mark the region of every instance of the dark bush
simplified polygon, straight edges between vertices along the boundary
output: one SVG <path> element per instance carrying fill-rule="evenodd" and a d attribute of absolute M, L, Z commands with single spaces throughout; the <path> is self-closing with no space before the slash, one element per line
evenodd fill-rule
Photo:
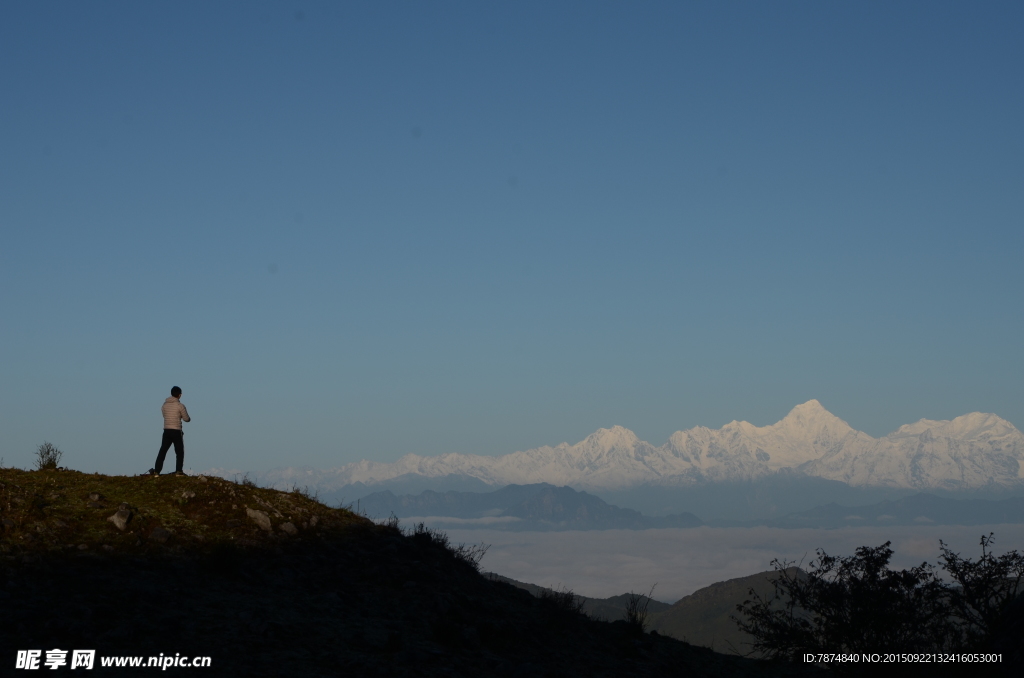
<path fill-rule="evenodd" d="M 942 567 L 950 574 L 954 583 L 948 594 L 953 615 L 959 621 L 953 640 L 953 650 L 989 651 L 1010 625 L 1019 617 L 1020 601 L 1024 579 L 1024 555 L 1014 550 L 997 557 L 990 552 L 995 535 L 991 533 L 980 540 L 982 555 L 977 561 L 961 558 L 959 554 L 950 550 L 944 542 L 940 542 Z"/>
<path fill-rule="evenodd" d="M 793 563 L 772 561 L 776 572 L 773 596 L 762 597 L 751 589 L 752 597 L 736 608 L 746 619 L 737 620 L 741 629 L 754 637 L 754 652 L 770 658 L 800 659 L 804 653 L 924 652 L 940 650 L 949 634 L 947 591 L 928 563 L 908 570 L 893 571 L 887 567 L 893 552 L 887 543 L 877 547 L 859 547 L 853 557 L 833 557 L 819 549 L 806 574 L 792 567 Z"/>
<path fill-rule="evenodd" d="M 572 614 L 582 614 L 584 599 L 576 594 L 570 589 L 566 587 L 562 587 L 557 589 L 543 589 L 539 597 L 550 604 L 557 610 Z"/>
<path fill-rule="evenodd" d="M 36 456 L 36 465 L 38 470 L 52 470 L 57 468 L 62 457 L 63 453 L 60 449 L 48 442 L 45 442 L 38 446 Z"/>
<path fill-rule="evenodd" d="M 774 561 L 773 595 L 762 597 L 751 588 L 751 598 L 736 607 L 743 617 L 734 619 L 742 630 L 754 637 L 753 651 L 762 656 L 800 661 L 805 653 L 986 651 L 1002 643 L 1009 627 L 1019 622 L 1024 565 L 1024 556 L 1013 551 L 998 557 L 991 554 L 992 535 L 981 538 L 982 556 L 977 561 L 962 558 L 940 541 L 943 567 L 954 579 L 948 584 L 936 575 L 934 566 L 926 564 L 898 571 L 887 568 L 893 552 L 889 542 L 877 547 L 859 547 L 851 558 L 831 556 L 819 549 L 807 572 L 794 568 L 792 563 Z"/>

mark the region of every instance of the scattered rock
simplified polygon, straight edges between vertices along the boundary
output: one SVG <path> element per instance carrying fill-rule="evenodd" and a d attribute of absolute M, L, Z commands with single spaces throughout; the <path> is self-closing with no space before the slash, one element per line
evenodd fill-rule
<path fill-rule="evenodd" d="M 121 531 L 125 530 L 133 515 L 131 511 L 121 509 L 114 514 L 108 517 L 107 521 L 111 522 Z"/>
<path fill-rule="evenodd" d="M 99 493 L 92 493 L 89 495 L 89 499 L 94 502 L 98 502 L 105 498 L 104 497 L 103 495 Z"/>
<path fill-rule="evenodd" d="M 131 507 L 130 506 L 127 502 L 122 502 L 119 506 L 119 510 L 126 511 L 130 511 Z"/>
<path fill-rule="evenodd" d="M 54 526 L 58 528 L 62 528 L 67 527 L 67 523 L 59 519 L 54 519 L 53 524 Z"/>
<path fill-rule="evenodd" d="M 198 477 L 198 481 L 202 483 L 207 483 L 208 481 L 206 477 L 201 475 L 199 476 Z"/>
<path fill-rule="evenodd" d="M 298 530 L 294 524 L 290 522 L 286 522 L 278 526 L 280 530 L 288 534 L 293 536 L 298 534 Z"/>
<path fill-rule="evenodd" d="M 315 515 L 310 518 L 309 523 L 310 525 L 314 527 L 318 524 L 319 520 L 318 516 Z"/>
<path fill-rule="evenodd" d="M 266 512 L 247 508 L 246 513 L 250 519 L 251 519 L 262 529 L 269 532 L 273 530 L 269 516 Z"/>
<path fill-rule="evenodd" d="M 169 531 L 161 527 L 155 527 L 148 538 L 162 544 L 166 543 L 173 534 Z"/>
<path fill-rule="evenodd" d="M 77 546 L 78 550 L 83 551 L 88 550 L 88 545 L 83 543 L 84 544 L 80 544 Z"/>
<path fill-rule="evenodd" d="M 279 510 L 274 507 L 268 502 L 264 500 L 257 495 L 252 495 L 255 501 L 266 508 L 276 516 L 280 518 L 283 517 Z"/>
<path fill-rule="evenodd" d="M 182 493 L 182 497 L 185 499 L 190 499 L 196 497 L 195 492 L 187 490 Z"/>

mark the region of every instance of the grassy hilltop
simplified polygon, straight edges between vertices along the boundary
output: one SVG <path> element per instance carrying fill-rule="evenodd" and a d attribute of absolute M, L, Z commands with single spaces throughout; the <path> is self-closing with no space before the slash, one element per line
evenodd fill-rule
<path fill-rule="evenodd" d="M 318 676 L 361 675 L 472 676 L 789 675 L 799 670 L 716 654 L 660 635 L 644 634 L 622 622 L 611 624 L 592 620 L 551 599 L 540 599 L 505 583 L 484 578 L 477 570 L 478 550 L 450 546 L 443 534 L 426 530 L 405 532 L 393 525 L 378 525 L 350 511 L 325 506 L 303 492 L 283 492 L 215 478 L 180 476 L 108 476 L 64 470 L 30 471 L 0 468 L 0 666 L 13 667 L 18 649 L 95 649 L 98 656 L 206 655 L 214 662 L 203 674 L 222 676 Z M 117 668 L 109 672 L 132 676 L 132 669 Z"/>

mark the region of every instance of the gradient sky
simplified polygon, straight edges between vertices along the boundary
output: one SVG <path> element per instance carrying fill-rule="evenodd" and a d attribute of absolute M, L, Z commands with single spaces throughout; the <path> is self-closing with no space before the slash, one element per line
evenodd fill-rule
<path fill-rule="evenodd" d="M 1024 5 L 1018 2 L 584 3 L 3 2 L 0 6 L 0 458 L 23 467 L 44 439 L 62 447 L 68 467 L 130 474 L 150 467 L 160 440 L 159 406 L 174 383 L 196 420 L 186 427 L 187 466 L 260 470 L 287 465 L 335 466 L 363 458 L 390 461 L 406 453 L 500 453 L 580 439 L 599 427 L 621 424 L 657 445 L 678 429 L 742 419 L 767 425 L 810 397 L 872 436 L 912 421 L 987 410 L 1024 426 L 1024 268 L 1024 87 Z"/>

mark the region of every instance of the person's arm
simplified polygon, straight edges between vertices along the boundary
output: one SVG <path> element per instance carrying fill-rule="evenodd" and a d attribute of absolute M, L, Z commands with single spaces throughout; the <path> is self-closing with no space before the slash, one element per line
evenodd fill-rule
<path fill-rule="evenodd" d="M 182 421 L 186 422 L 190 422 L 190 418 L 188 414 L 187 410 L 184 405 L 179 402 L 179 405 L 181 409 L 181 417 Z"/>

